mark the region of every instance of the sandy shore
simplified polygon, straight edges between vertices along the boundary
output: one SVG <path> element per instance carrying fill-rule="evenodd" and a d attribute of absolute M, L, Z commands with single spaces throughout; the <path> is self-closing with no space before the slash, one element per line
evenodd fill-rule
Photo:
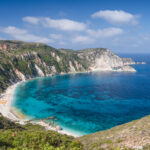
<path fill-rule="evenodd" d="M 14 95 L 15 89 L 20 82 L 19 82 L 16 84 L 12 85 L 6 89 L 8 90 L 5 91 L 5 93 L 1 94 L 0 101 L 6 101 L 5 104 L 1 104 L 0 102 L 0 111 L 2 114 L 4 116 L 12 120 L 13 121 L 22 121 L 14 115 L 11 110 L 12 110 L 12 107 L 11 107 Z"/>
<path fill-rule="evenodd" d="M 19 82 L 15 84 L 14 84 L 7 88 L 7 89 L 4 93 L 0 95 L 0 113 L 2 113 L 2 115 L 8 118 L 13 121 L 17 122 L 21 124 L 25 124 L 28 119 L 27 116 L 24 115 L 20 112 L 16 110 L 17 109 L 12 107 L 12 106 L 14 95 L 15 90 L 19 83 L 23 82 L 25 81 L 20 81 L 22 82 Z M 76 137 L 80 136 L 79 135 L 69 132 L 65 130 L 58 130 L 55 128 L 50 126 L 46 123 L 42 121 L 37 121 L 35 122 L 31 122 L 34 124 L 38 124 L 43 126 L 48 130 L 53 130 L 57 131 L 62 134 L 65 134 L 70 135 Z"/>

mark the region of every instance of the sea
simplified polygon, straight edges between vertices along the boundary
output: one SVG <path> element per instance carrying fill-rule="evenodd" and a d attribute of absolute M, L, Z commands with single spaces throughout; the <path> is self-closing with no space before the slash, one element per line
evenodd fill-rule
<path fill-rule="evenodd" d="M 111 128 L 143 117 L 150 114 L 150 54 L 121 54 L 118 56 L 125 57 L 130 57 L 136 61 L 144 61 L 148 64 L 143 64 L 133 65 L 137 72 L 102 72 L 80 73 L 63 75 L 59 75 L 48 77 L 43 77 L 21 83 L 17 87 L 14 94 L 14 98 L 12 106 L 28 117 L 30 119 L 42 119 L 53 116 L 56 118 L 53 120 L 54 124 L 60 125 L 63 129 L 79 136 L 94 133 L 94 132 L 106 130 Z M 49 119 L 48 122 L 53 121 Z"/>

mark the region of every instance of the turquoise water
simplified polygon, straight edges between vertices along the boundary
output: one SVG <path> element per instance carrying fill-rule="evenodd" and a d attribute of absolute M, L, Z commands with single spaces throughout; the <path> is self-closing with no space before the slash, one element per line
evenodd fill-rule
<path fill-rule="evenodd" d="M 26 82 L 22 83 L 16 88 L 14 100 L 14 106 L 18 108 L 23 113 L 31 118 L 45 118 L 51 116 L 56 116 L 57 120 L 55 122 L 65 129 L 69 130 L 79 135 L 83 135 L 91 133 L 102 130 L 105 130 L 113 127 L 142 117 L 150 114 L 150 72 L 149 55 L 133 55 L 132 57 L 137 60 L 143 60 L 149 63 L 145 65 L 135 65 L 137 72 L 135 73 L 128 73 L 108 72 L 106 73 L 102 72 L 98 72 L 78 74 L 63 75 L 57 76 L 40 78 Z"/>

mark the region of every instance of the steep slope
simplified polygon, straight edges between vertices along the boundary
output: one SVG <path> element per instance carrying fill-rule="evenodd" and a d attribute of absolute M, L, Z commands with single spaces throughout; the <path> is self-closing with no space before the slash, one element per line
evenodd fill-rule
<path fill-rule="evenodd" d="M 0 119 L 0 149 L 3 150 L 48 150 L 73 150 L 82 150 L 83 148 L 82 144 L 78 141 L 72 137 L 70 136 L 59 134 L 58 132 L 54 131 L 47 131 L 41 126 L 37 125 L 33 125 L 29 123 L 25 125 L 20 125 L 13 122 L 8 119 L 1 116 Z"/>
<path fill-rule="evenodd" d="M 135 71 L 133 67 L 129 66 L 135 62 L 130 59 L 123 59 L 113 53 L 107 49 L 102 48 L 88 49 L 76 51 L 70 50 L 60 49 L 56 49 L 47 45 L 39 43 L 29 43 L 17 41 L 0 41 L 0 92 L 4 91 L 9 85 L 18 81 L 23 80 L 30 79 L 36 77 L 43 76 L 47 76 L 55 74 L 73 73 L 80 72 L 85 72 L 98 70 L 103 71 Z"/>
<path fill-rule="evenodd" d="M 146 116 L 141 119 L 137 120 L 121 125 L 115 127 L 108 130 L 95 133 L 90 135 L 86 135 L 77 139 L 84 145 L 84 149 L 87 150 L 93 150 L 106 149 L 110 150 L 114 149 L 123 150 L 131 149 L 138 150 L 144 149 L 145 150 L 149 150 L 150 148 L 150 129 L 149 131 L 150 125 L 150 116 Z"/>

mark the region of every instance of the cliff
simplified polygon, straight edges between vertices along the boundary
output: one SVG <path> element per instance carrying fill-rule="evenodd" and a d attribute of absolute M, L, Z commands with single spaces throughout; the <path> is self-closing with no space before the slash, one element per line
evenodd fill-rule
<path fill-rule="evenodd" d="M 1 39 L 0 44 L 0 92 L 6 89 L 9 85 L 18 81 L 23 80 L 30 79 L 35 77 L 46 76 L 57 74 L 72 73 L 80 72 L 99 71 L 135 71 L 135 69 L 128 65 L 136 63 L 130 59 L 121 58 L 109 50 L 104 48 L 94 48 L 75 51 L 72 50 L 58 49 L 39 43 L 29 43 L 18 41 L 2 41 Z"/>

